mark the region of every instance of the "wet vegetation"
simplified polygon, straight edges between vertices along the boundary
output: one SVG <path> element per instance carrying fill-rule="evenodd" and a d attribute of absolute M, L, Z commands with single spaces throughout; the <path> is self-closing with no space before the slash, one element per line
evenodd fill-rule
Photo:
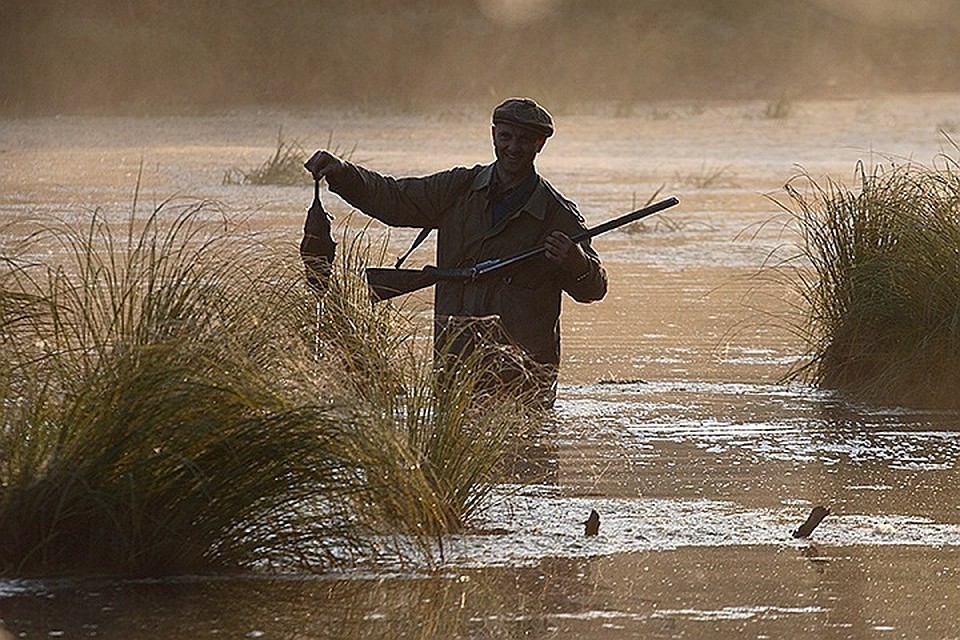
<path fill-rule="evenodd" d="M 225 185 L 269 185 L 292 186 L 302 185 L 304 180 L 304 160 L 310 156 L 299 139 L 288 139 L 284 137 L 281 126 L 278 133 L 273 153 L 258 166 L 250 169 L 232 167 L 225 172 L 221 183 Z M 330 133 L 324 148 L 345 160 L 351 161 L 357 146 L 343 147 L 334 142 L 332 133 Z"/>
<path fill-rule="evenodd" d="M 581 102 L 608 101 L 628 116 L 636 103 L 667 99 L 749 98 L 773 101 L 767 117 L 782 117 L 791 97 L 846 96 L 861 92 L 955 90 L 960 76 L 955 46 L 960 29 L 960 11 L 955 3 L 928 0 L 906 4 L 892 0 L 841 3 L 822 0 L 594 0 L 417 0 L 398 3 L 381 0 L 195 3 L 43 0 L 25 3 L 7 2 L 0 10 L 0 86 L 4 86 L 0 108 L 17 113 L 84 111 L 149 113 L 204 110 L 253 104 L 342 105 L 372 109 L 419 109 L 437 103 L 481 103 L 485 108 L 507 94 L 534 95 L 560 112 Z"/>
<path fill-rule="evenodd" d="M 799 372 L 823 386 L 840 389 L 859 398 L 881 403 L 920 407 L 960 407 L 956 390 L 960 380 L 960 167 L 955 144 L 951 154 L 941 155 L 930 168 L 911 162 L 858 167 L 859 185 L 853 190 L 833 180 L 822 182 L 804 174 L 787 185 L 788 207 L 802 235 L 800 254 L 803 267 L 791 267 L 792 282 L 803 299 L 806 322 L 798 329 L 810 348 L 810 359 Z"/>
<path fill-rule="evenodd" d="M 299 139 L 288 140 L 284 138 L 281 127 L 277 136 L 276 147 L 272 155 L 257 167 L 248 170 L 237 167 L 232 168 L 225 172 L 221 183 L 228 185 L 282 185 L 289 186 L 303 184 L 303 159 L 309 156 Z"/>
<path fill-rule="evenodd" d="M 319 316 L 317 297 L 307 288 L 296 252 L 266 244 L 213 204 L 165 202 L 144 217 L 135 213 L 118 226 L 97 210 L 82 224 L 51 218 L 5 253 L 0 281 L 0 388 L 3 404 L 0 439 L 0 572 L 19 575 L 77 572 L 147 575 L 268 567 L 326 568 L 371 552 L 384 541 L 398 541 L 393 550 L 433 557 L 435 536 L 462 529 L 479 509 L 526 417 L 517 405 L 497 400 L 483 408 L 471 393 L 485 371 L 470 361 L 457 371 L 453 393 L 439 393 L 429 350 L 400 310 L 390 305 L 371 306 L 359 274 L 365 249 L 359 242 L 343 254 Z"/>

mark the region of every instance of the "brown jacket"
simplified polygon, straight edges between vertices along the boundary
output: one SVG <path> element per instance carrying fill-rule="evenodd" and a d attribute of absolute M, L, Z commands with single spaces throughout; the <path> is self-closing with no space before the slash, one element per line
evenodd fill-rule
<path fill-rule="evenodd" d="M 487 259 L 509 257 L 533 247 L 542 246 L 547 235 L 557 229 L 571 236 L 584 230 L 584 222 L 574 203 L 565 198 L 540 176 L 532 196 L 521 208 L 493 228 L 489 191 L 494 172 L 494 164 L 455 168 L 424 177 L 395 179 L 349 163 L 345 173 L 329 181 L 330 188 L 359 210 L 392 226 L 438 229 L 436 265 L 441 269 L 471 267 Z M 504 330 L 537 362 L 555 365 L 559 364 L 561 291 L 565 291 L 578 302 L 600 300 L 607 292 L 607 275 L 589 241 L 582 244 L 591 266 L 585 274 L 569 274 L 544 257 L 537 257 L 474 281 L 441 281 L 436 285 L 434 314 L 440 320 L 450 317 L 499 315 Z"/>

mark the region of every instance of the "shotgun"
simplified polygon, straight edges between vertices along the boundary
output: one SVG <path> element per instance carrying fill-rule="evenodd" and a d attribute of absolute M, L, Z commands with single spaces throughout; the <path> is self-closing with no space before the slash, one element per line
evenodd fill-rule
<path fill-rule="evenodd" d="M 483 261 L 472 267 L 452 269 L 441 269 L 430 264 L 420 269 L 408 269 L 372 267 L 366 269 L 366 276 L 372 300 L 376 302 L 431 286 L 442 280 L 470 281 L 511 266 L 543 253 L 545 249 L 542 245 L 506 258 L 495 258 Z M 623 215 L 586 230 L 570 238 L 573 242 L 578 243 L 614 229 L 677 205 L 680 201 L 675 197 L 671 197 L 643 208 Z"/>

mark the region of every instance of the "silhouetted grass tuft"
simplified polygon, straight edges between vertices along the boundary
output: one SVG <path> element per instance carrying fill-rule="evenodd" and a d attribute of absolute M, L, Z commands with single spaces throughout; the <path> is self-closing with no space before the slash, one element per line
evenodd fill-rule
<path fill-rule="evenodd" d="M 859 189 L 854 192 L 831 180 L 822 186 L 809 176 L 801 176 L 807 187 L 802 192 L 797 180 L 787 185 L 790 203 L 786 207 L 793 215 L 802 236 L 799 259 L 790 266 L 790 279 L 804 300 L 807 320 L 799 330 L 810 348 L 810 359 L 797 375 L 805 375 L 824 386 L 838 388 L 870 401 L 911 406 L 958 407 L 960 403 L 956 390 L 960 380 L 960 173 L 956 159 L 943 155 L 931 169 L 910 163 L 869 170 L 859 166 Z"/>
<path fill-rule="evenodd" d="M 141 224 L 132 219 L 120 233 L 96 211 L 85 229 L 54 220 L 28 238 L 19 258 L 7 258 L 2 276 L 0 338 L 4 346 L 1 379 L 5 410 L 0 431 L 0 540 L 0 566 L 19 571 L 56 571 L 74 568 L 121 573 L 161 573 L 250 564 L 295 550 L 303 560 L 318 563 L 333 559 L 333 546 L 351 547 L 347 515 L 334 497 L 345 490 L 336 440 L 349 421 L 349 410 L 339 402 L 317 402 L 318 372 L 302 366 L 311 351 L 304 321 L 310 307 L 296 273 L 268 259 L 253 238 L 239 238 L 223 220 L 210 219 L 211 207 L 203 203 L 177 211 L 167 202 Z M 31 263 L 24 257 L 52 248 L 58 263 Z"/>
<path fill-rule="evenodd" d="M 487 388 L 493 370 L 478 353 L 459 361 L 457 366 L 445 376 L 438 375 L 434 362 L 432 337 L 394 304 L 372 304 L 363 272 L 370 250 L 360 236 L 352 242 L 342 242 L 337 273 L 325 298 L 318 325 L 318 358 L 342 373 L 341 383 L 363 413 L 365 431 L 359 439 L 350 442 L 351 456 L 370 491 L 354 494 L 358 503 L 354 511 L 367 528 L 382 534 L 401 532 L 424 543 L 441 534 L 461 531 L 470 518 L 476 515 L 503 470 L 504 457 L 530 429 L 537 412 L 529 410 L 528 397 L 517 387 Z"/>
<path fill-rule="evenodd" d="M 303 184 L 305 173 L 303 162 L 309 156 L 299 139 L 288 140 L 284 138 L 281 127 L 278 132 L 276 147 L 272 155 L 259 166 L 253 169 L 247 170 L 234 167 L 225 172 L 221 182 L 225 185 L 266 185 L 297 186 Z M 333 144 L 333 132 L 328 137 L 326 148 L 346 160 L 350 160 L 357 146 L 347 150 Z"/>
<path fill-rule="evenodd" d="M 277 185 L 292 186 L 302 184 L 304 175 L 303 160 L 307 155 L 299 139 L 289 140 L 284 139 L 281 128 L 278 132 L 277 143 L 273 155 L 256 168 L 247 170 L 232 168 L 225 172 L 221 183 L 227 185 Z"/>

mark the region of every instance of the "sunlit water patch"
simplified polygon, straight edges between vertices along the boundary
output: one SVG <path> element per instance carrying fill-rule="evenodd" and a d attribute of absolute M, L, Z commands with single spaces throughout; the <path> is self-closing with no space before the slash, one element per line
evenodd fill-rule
<path fill-rule="evenodd" d="M 563 558 L 604 556 L 623 553 L 672 550 L 693 547 L 744 546 L 772 545 L 804 547 L 813 543 L 834 547 L 857 545 L 901 545 L 960 546 L 960 525 L 943 523 L 908 515 L 828 515 L 810 540 L 792 538 L 792 531 L 805 519 L 808 508 L 778 505 L 769 509 L 748 509 L 734 502 L 707 500 L 615 499 L 596 497 L 567 497 L 555 486 L 504 487 L 479 525 L 495 534 L 458 536 L 448 540 L 444 553 L 447 562 L 453 565 L 474 567 L 531 565 L 548 557 Z M 595 536 L 585 536 L 583 521 L 593 508 L 601 514 L 600 533 Z"/>
<path fill-rule="evenodd" d="M 960 453 L 960 416 L 955 412 L 928 412 L 896 408 L 873 408 L 849 404 L 831 392 L 813 387 L 736 383 L 630 381 L 622 383 L 603 383 L 565 389 L 565 400 L 558 405 L 560 439 L 616 439 L 622 447 L 643 446 L 656 442 L 685 443 L 715 454 L 733 451 L 749 452 L 771 460 L 855 464 L 881 462 L 893 469 L 953 470 Z"/>
<path fill-rule="evenodd" d="M 532 563 L 547 557 L 583 557 L 695 547 L 805 544 L 790 535 L 816 503 L 833 510 L 815 534 L 816 542 L 831 545 L 921 545 L 935 547 L 960 544 L 960 513 L 954 503 L 942 500 L 942 490 L 958 477 L 955 461 L 960 452 L 955 413 L 856 406 L 828 391 L 802 385 L 628 381 L 563 387 L 555 418 L 536 447 L 540 483 L 503 486 L 478 525 L 485 535 L 469 535 L 448 540 L 444 551 L 447 561 L 482 566 Z M 600 535 L 585 537 L 583 522 L 593 508 L 601 514 Z"/>

